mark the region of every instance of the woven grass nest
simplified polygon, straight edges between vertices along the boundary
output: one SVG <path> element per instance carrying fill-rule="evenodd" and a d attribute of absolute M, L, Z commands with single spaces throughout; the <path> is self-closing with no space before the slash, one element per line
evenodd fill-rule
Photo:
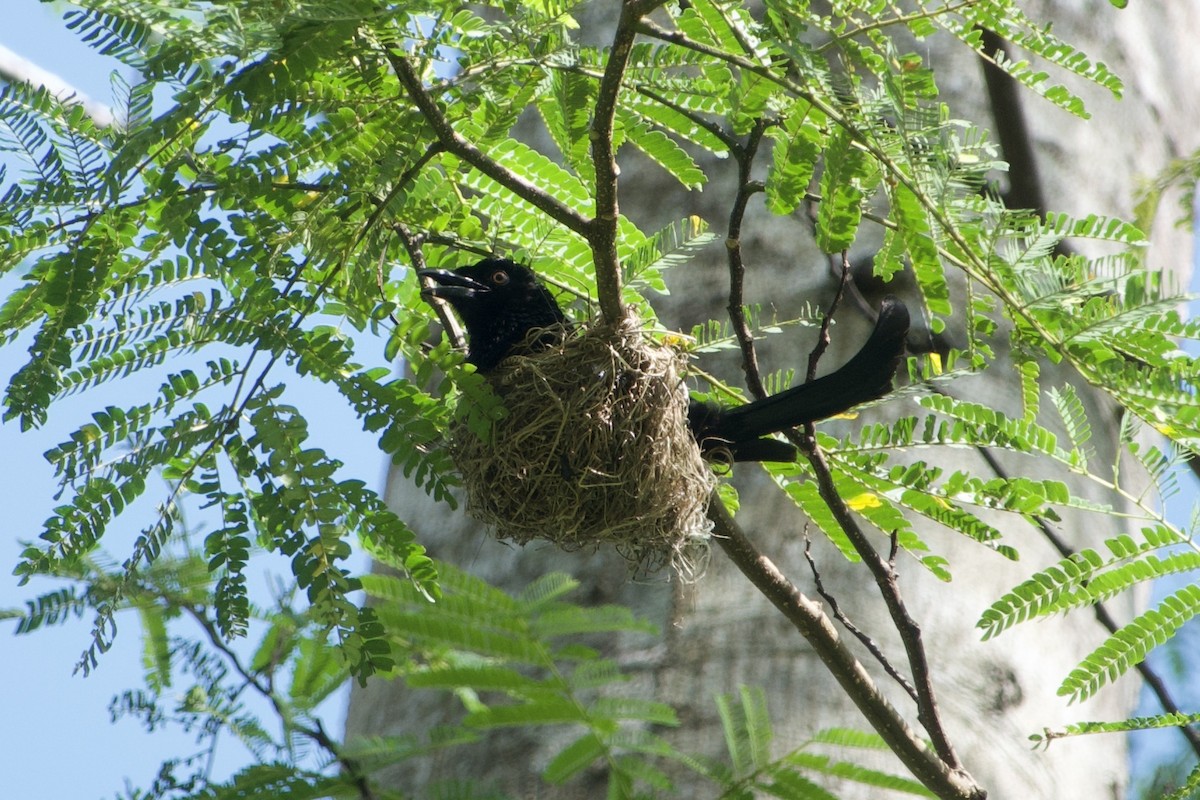
<path fill-rule="evenodd" d="M 681 377 L 685 359 L 679 352 L 648 339 L 637 320 L 629 316 L 616 325 L 590 324 L 551 338 L 555 341 L 532 355 L 509 357 L 490 378 L 493 389 L 502 399 L 508 414 L 492 428 L 491 441 L 485 441 L 462 424 L 451 432 L 450 451 L 465 483 L 468 513 L 493 527 L 497 537 L 521 544 L 543 539 L 567 550 L 613 545 L 638 571 L 652 572 L 669 563 L 683 577 L 693 576 L 706 553 L 710 524 L 704 512 L 716 478 L 703 459 L 686 423 L 688 394 Z M 544 344 L 546 331 L 531 334 Z"/>

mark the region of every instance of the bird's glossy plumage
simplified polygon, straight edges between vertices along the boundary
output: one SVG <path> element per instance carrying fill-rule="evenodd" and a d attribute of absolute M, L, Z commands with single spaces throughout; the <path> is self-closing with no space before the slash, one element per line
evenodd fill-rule
<path fill-rule="evenodd" d="M 890 391 L 896 367 L 903 353 L 910 320 L 906 305 L 895 297 L 883 300 L 874 330 L 860 351 L 840 369 L 813 381 L 795 386 L 764 399 L 732 408 L 692 401 L 688 413 L 689 425 L 704 455 L 738 461 L 790 461 L 797 457 L 793 445 L 769 437 L 773 433 L 840 414 L 857 405 L 881 397 Z M 422 293 L 448 301 L 464 322 L 468 338 L 468 360 L 482 373 L 492 372 L 504 358 L 522 347 L 536 347 L 538 340 L 529 337 L 533 330 L 564 325 L 567 320 L 547 289 L 528 268 L 506 259 L 488 258 L 474 265 L 452 270 L 423 270 L 418 274 L 435 282 Z"/>
<path fill-rule="evenodd" d="M 462 320 L 468 335 L 468 362 L 474 364 L 481 373 L 490 372 L 519 345 L 523 344 L 534 329 L 554 327 L 568 322 L 554 298 L 531 270 L 506 259 L 486 259 L 473 265 L 452 270 L 423 270 L 418 274 L 433 280 L 436 285 L 422 290 L 424 295 L 442 298 L 451 304 Z"/>

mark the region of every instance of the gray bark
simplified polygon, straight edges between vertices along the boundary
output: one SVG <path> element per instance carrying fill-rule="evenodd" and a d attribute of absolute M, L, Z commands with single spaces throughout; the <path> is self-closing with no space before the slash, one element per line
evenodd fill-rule
<path fill-rule="evenodd" d="M 996 798 L 1123 797 L 1127 781 L 1125 743 L 1119 736 L 1089 737 L 1033 751 L 1027 735 L 1082 720 L 1127 717 L 1139 684 L 1128 676 L 1084 705 L 1071 707 L 1054 693 L 1058 683 L 1106 634 L 1087 612 L 1011 630 L 993 641 L 981 642 L 973 626 L 985 607 L 1025 577 L 1060 558 L 1039 530 L 1013 518 L 992 517 L 1022 557 L 1016 564 L 973 542 L 927 526 L 920 535 L 950 561 L 955 580 L 941 584 L 910 557 L 899 560 L 901 589 L 923 631 L 949 734 L 970 773 Z M 674 705 L 683 724 L 670 736 L 683 749 L 720 758 L 724 747 L 713 697 L 744 684 L 765 686 L 776 731 L 776 752 L 783 753 L 824 727 L 867 727 L 796 632 L 716 550 L 706 574 L 696 583 L 630 582 L 625 564 L 611 553 L 565 554 L 542 545 L 516 549 L 497 543 L 467 517 L 435 504 L 395 472 L 387 484 L 388 499 L 434 554 L 513 590 L 551 569 L 570 572 L 583 582 L 583 601 L 624 603 L 661 624 L 661 638 L 614 640 L 613 652 L 645 695 Z M 1134 3 L 1120 13 L 1103 1 L 1042 3 L 1058 34 L 1109 65 L 1127 80 L 1127 98 L 1120 103 L 1075 81 L 1094 117 L 1086 124 L 1023 92 L 1049 207 L 1075 214 L 1130 215 L 1134 185 L 1194 146 L 1200 118 L 1189 77 L 1200 73 L 1193 37 L 1200 28 L 1200 5 Z M 504 787 L 515 796 L 586 798 L 601 790 L 585 779 L 557 789 L 540 785 L 536 775 L 561 743 L 542 731 L 506 731 L 392 775 L 396 786 L 418 797 L 427 782 L 465 776 Z M 742 242 L 751 265 L 746 299 L 777 307 L 784 318 L 806 301 L 825 303 L 833 286 L 827 263 L 814 249 L 804 221 L 771 217 L 758 200 L 751 208 Z M 732 195 L 734 164 L 720 165 L 703 193 L 683 193 L 641 160 L 622 152 L 621 210 L 648 230 L 695 213 L 723 232 Z M 734 479 L 743 497 L 738 521 L 760 547 L 806 594 L 816 594 L 803 553 L 805 527 L 795 508 L 754 467 L 740 467 Z M 350 735 L 420 731 L 461 717 L 455 700 L 378 679 L 353 692 L 347 726 Z M 903 652 L 867 572 L 847 562 L 824 541 L 814 541 L 813 552 L 824 583 L 849 615 L 902 667 Z M 727 281 L 721 247 L 670 277 L 673 294 L 657 305 L 666 323 L 686 329 L 695 321 L 723 315 Z M 937 41 L 915 45 L 932 65 L 954 114 L 991 124 L 976 59 L 955 43 Z M 1015 410 L 1019 407 L 1012 375 L 999 363 L 982 375 L 950 385 L 950 394 Z M 1149 263 L 1183 273 L 1190 260 L 1190 241 L 1167 220 L 1154 231 Z M 1114 459 L 1116 410 L 1103 397 L 1085 389 L 1099 464 Z M 1124 532 L 1120 519 L 1069 516 L 1055 532 L 1075 548 Z M 825 367 L 841 363 L 866 336 L 867 319 L 850 303 L 843 307 Z M 802 368 L 813 340 L 794 330 L 762 350 L 764 369 Z M 1121 507 L 1121 501 L 1043 462 L 1000 458 L 1009 473 L 1066 479 L 1080 495 Z M 860 647 L 856 649 L 904 715 L 915 721 L 915 708 Z M 942 466 L 989 476 L 991 468 L 978 453 L 963 452 Z M 913 413 L 911 401 L 897 400 L 868 416 L 870 420 Z M 1127 597 L 1113 611 L 1121 619 L 1134 611 Z M 709 796 L 712 791 L 684 786 L 679 796 Z M 878 796 L 860 788 L 846 787 L 846 797 Z M 836 422 L 825 428 L 843 430 L 858 423 Z M 882 756 L 880 763 L 899 772 L 899 765 Z M 724 374 L 739 377 L 731 362 Z"/>

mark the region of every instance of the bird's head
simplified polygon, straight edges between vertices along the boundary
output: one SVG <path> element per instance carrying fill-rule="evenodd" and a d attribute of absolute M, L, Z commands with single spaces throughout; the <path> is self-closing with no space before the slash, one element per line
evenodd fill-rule
<path fill-rule="evenodd" d="M 530 331 L 539 328 L 548 328 L 565 323 L 566 319 L 552 296 L 529 268 L 507 259 L 488 258 L 473 265 L 451 270 L 420 270 L 417 275 L 431 280 L 435 285 L 422 289 L 423 296 L 443 299 L 452 306 L 464 324 L 469 342 L 467 360 L 483 372 L 490 371 L 519 345 L 527 341 Z"/>

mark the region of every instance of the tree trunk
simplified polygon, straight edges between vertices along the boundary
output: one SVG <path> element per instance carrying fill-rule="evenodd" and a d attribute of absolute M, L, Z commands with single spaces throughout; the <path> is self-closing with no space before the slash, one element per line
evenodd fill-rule
<path fill-rule="evenodd" d="M 935 552 L 946 555 L 955 579 L 941 583 L 913 559 L 900 557 L 900 589 L 923 630 L 948 732 L 966 767 L 994 798 L 1123 797 L 1127 780 L 1126 742 L 1119 736 L 1089 737 L 1034 751 L 1028 735 L 1083 719 L 1118 719 L 1129 714 L 1139 683 L 1130 675 L 1078 707 L 1055 695 L 1057 684 L 1107 634 L 1088 612 L 1013 629 L 984 643 L 973 626 L 984 608 L 1033 572 L 1061 558 L 1042 530 L 1011 517 L 986 517 L 1022 555 L 1016 564 L 972 541 L 929 526 L 918 531 Z M 801 637 L 715 548 L 706 574 L 691 586 L 662 579 L 633 583 L 623 560 L 611 553 L 561 553 L 547 546 L 512 547 L 498 543 L 468 517 L 436 504 L 393 470 L 388 486 L 389 503 L 412 525 L 431 553 L 512 590 L 551 570 L 567 571 L 583 582 L 581 601 L 625 604 L 662 625 L 659 639 L 622 637 L 612 643 L 614 655 L 646 695 L 676 707 L 682 725 L 669 734 L 681 749 L 720 759 L 725 749 L 713 696 L 749 684 L 765 688 L 781 754 L 823 728 L 867 726 Z M 1047 3 L 1033 18 L 1053 20 L 1056 33 L 1113 69 L 1128 82 L 1123 103 L 1070 79 L 1071 88 L 1084 94 L 1094 118 L 1085 124 L 1022 90 L 1018 97 L 1029 125 L 1046 202 L 1053 210 L 1129 217 L 1135 185 L 1196 144 L 1200 112 L 1190 100 L 1200 68 L 1192 39 L 1200 26 L 1200 5 L 1134 3 L 1121 12 L 1100 1 Z M 553 732 L 517 729 L 394 772 L 395 786 L 418 797 L 429 782 L 468 776 L 521 797 L 591 798 L 601 789 L 582 778 L 564 787 L 544 787 L 536 777 L 558 745 Z M 758 201 L 747 215 L 742 247 L 750 260 L 746 299 L 790 317 L 807 301 L 825 306 L 835 285 L 828 262 L 814 249 L 805 220 L 770 216 Z M 648 230 L 696 213 L 723 233 L 736 177 L 735 164 L 722 164 L 702 193 L 684 193 L 656 168 L 623 150 L 620 209 Z M 806 528 L 795 507 L 751 464 L 733 477 L 743 499 L 737 519 L 754 541 L 807 595 L 815 596 L 813 576 L 804 556 Z M 420 731 L 462 717 L 456 699 L 376 679 L 352 694 L 347 735 Z M 845 611 L 902 668 L 903 650 L 869 576 L 816 534 L 811 550 L 823 583 Z M 933 67 L 954 117 L 970 116 L 988 127 L 1013 123 L 1010 109 L 992 121 L 979 61 L 957 43 L 933 40 L 912 45 Z M 707 257 L 670 275 L 672 294 L 656 305 L 665 323 L 686 330 L 695 322 L 724 315 L 727 285 L 723 247 L 714 247 Z M 961 450 L 957 462 L 938 465 L 988 477 L 997 467 L 1013 474 L 1064 480 L 1080 495 L 1121 508 L 1123 501 L 1042 462 Z M 1001 362 L 979 376 L 944 387 L 954 396 L 1016 411 L 1020 404 L 1014 374 Z M 1118 411 L 1099 394 L 1081 387 L 1091 417 L 1095 463 L 1113 463 Z M 1051 531 L 1071 547 L 1093 546 L 1126 530 L 1118 517 L 1069 517 Z M 865 338 L 869 320 L 849 298 L 838 315 L 825 368 L 842 363 Z M 1189 260 L 1189 239 L 1166 220 L 1154 232 L 1149 264 L 1183 272 Z M 803 371 L 813 334 L 793 329 L 760 353 L 765 371 L 791 367 Z M 906 718 L 915 721 L 915 708 L 856 641 L 858 655 Z M 869 421 L 915 413 L 912 401 L 899 399 L 864 417 Z M 683 784 L 678 796 L 712 796 L 712 787 Z M 860 787 L 845 786 L 845 797 L 879 796 Z M 825 423 L 825 430 L 852 430 L 860 421 Z M 1126 619 L 1134 609 L 1121 599 L 1113 614 Z M 902 772 L 887 753 L 877 763 Z M 734 379 L 738 368 L 730 361 L 722 373 Z M 602 30 L 599 22 L 584 21 L 584 30 Z M 886 554 L 888 541 L 879 536 L 876 546 Z M 929 456 L 896 453 L 895 460 Z"/>

